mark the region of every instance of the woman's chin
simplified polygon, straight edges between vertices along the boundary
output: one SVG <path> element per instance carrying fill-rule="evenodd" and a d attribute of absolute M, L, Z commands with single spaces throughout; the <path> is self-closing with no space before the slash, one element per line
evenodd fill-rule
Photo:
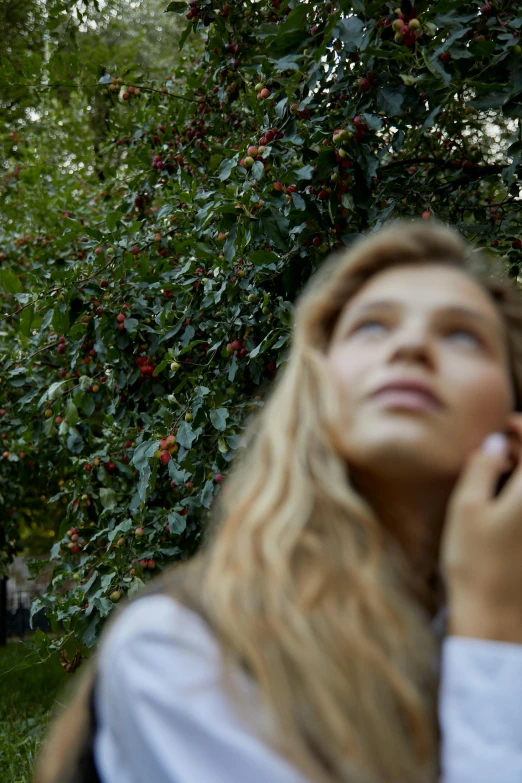
<path fill-rule="evenodd" d="M 413 480 L 448 478 L 457 474 L 460 466 L 459 461 L 445 449 L 441 449 L 441 444 L 430 443 L 427 439 L 387 438 L 361 444 L 358 449 L 351 448 L 348 456 L 348 463 L 353 469 L 384 478 Z"/>

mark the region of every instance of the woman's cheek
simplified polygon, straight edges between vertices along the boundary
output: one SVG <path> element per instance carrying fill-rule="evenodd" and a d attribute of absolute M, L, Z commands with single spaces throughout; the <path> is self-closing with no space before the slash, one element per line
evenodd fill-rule
<path fill-rule="evenodd" d="M 485 373 L 477 377 L 473 378 L 472 382 L 463 389 L 461 397 L 461 403 L 464 414 L 470 425 L 470 431 L 475 437 L 479 435 L 481 437 L 497 429 L 504 430 L 506 416 L 512 409 L 512 400 L 509 385 L 504 374 L 494 372 L 492 373 Z"/>
<path fill-rule="evenodd" d="M 346 346 L 332 349 L 329 359 L 331 366 L 344 388 L 346 393 L 355 396 L 360 386 L 364 385 L 367 373 L 371 370 L 375 363 L 375 359 L 370 351 L 365 349 L 355 350 L 357 351 L 349 350 Z"/>

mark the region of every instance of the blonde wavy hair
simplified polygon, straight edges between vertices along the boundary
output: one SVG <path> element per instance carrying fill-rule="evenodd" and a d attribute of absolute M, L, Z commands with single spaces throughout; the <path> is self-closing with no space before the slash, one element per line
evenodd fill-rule
<path fill-rule="evenodd" d="M 335 325 L 343 308 L 371 277 L 392 266 L 433 262 L 462 269 L 476 279 L 493 298 L 505 323 L 518 410 L 522 396 L 522 308 L 514 283 L 492 267 L 488 258 L 471 247 L 455 229 L 431 220 L 395 220 L 357 239 L 351 247 L 329 258 L 308 283 L 298 299 L 288 361 L 275 382 L 264 408 L 255 415 L 244 433 L 243 444 L 217 501 L 206 543 L 188 563 L 171 565 L 136 598 L 158 588 L 199 612 L 209 622 L 223 649 L 224 673 L 238 666 L 253 677 L 270 718 L 266 740 L 314 782 L 331 783 L 434 783 L 438 776 L 439 733 L 437 719 L 437 644 L 425 602 L 418 598 L 428 587 L 416 584 L 412 569 L 366 501 L 350 484 L 349 468 L 341 456 L 335 426 L 340 420 L 340 396 L 324 357 Z M 88 728 L 88 700 L 96 669 L 96 654 L 86 663 L 67 694 L 67 705 L 55 719 L 37 763 L 34 783 L 62 783 L 72 781 Z M 103 630 L 102 639 L 126 608 L 121 605 Z M 232 699 L 241 700 L 225 675 Z"/>

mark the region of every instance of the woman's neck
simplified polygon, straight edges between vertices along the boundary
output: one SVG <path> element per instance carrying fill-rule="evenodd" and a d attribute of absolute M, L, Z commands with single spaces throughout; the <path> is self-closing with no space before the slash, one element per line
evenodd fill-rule
<path fill-rule="evenodd" d="M 353 485 L 366 499 L 384 528 L 398 545 L 400 550 L 411 565 L 413 574 L 421 592 L 427 596 L 420 600 L 432 614 L 436 612 L 442 599 L 442 587 L 440 583 L 439 562 L 440 545 L 448 501 L 454 486 L 454 480 L 442 479 L 437 482 L 432 479 L 424 481 L 406 479 L 401 482 L 396 477 L 391 481 L 375 475 L 363 474 L 351 468 L 350 478 Z"/>

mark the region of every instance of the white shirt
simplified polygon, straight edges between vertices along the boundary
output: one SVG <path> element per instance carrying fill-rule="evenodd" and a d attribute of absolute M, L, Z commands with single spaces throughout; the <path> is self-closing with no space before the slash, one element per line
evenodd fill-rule
<path fill-rule="evenodd" d="M 220 651 L 216 638 L 201 617 L 167 595 L 150 595 L 128 605 L 100 646 L 96 707 L 99 726 L 94 743 L 94 757 L 102 783 L 309 783 L 299 770 L 273 750 L 236 712 L 233 704 L 224 692 L 220 670 Z M 443 771 L 440 783 L 522 783 L 522 645 L 449 636 L 443 641 L 439 710 L 442 735 L 441 762 Z M 251 690 L 253 713 L 257 693 L 254 684 L 238 669 L 238 678 Z"/>

